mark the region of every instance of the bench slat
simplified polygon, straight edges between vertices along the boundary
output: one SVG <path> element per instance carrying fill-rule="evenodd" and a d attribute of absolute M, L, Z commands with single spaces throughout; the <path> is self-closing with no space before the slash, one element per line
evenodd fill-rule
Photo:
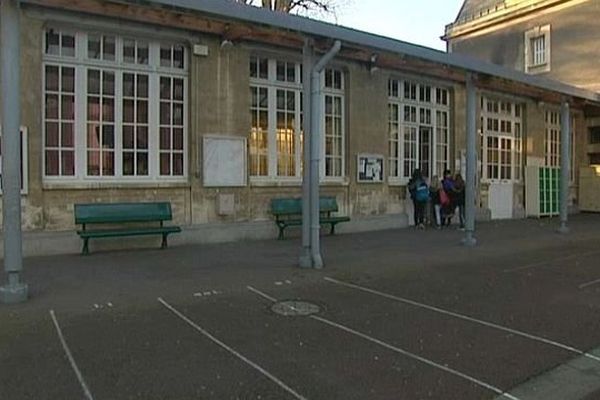
<path fill-rule="evenodd" d="M 181 232 L 181 228 L 176 226 L 169 227 L 143 228 L 123 229 L 105 230 L 95 230 L 77 231 L 78 235 L 84 238 L 116 237 L 123 236 L 129 236 L 148 235 L 168 233 L 176 233 Z"/>
<path fill-rule="evenodd" d="M 102 203 L 80 204 L 75 204 L 75 220 L 76 224 L 91 224 L 110 223 L 133 222 L 167 221 L 172 219 L 171 206 L 169 202 L 157 202 L 155 203 Z"/>

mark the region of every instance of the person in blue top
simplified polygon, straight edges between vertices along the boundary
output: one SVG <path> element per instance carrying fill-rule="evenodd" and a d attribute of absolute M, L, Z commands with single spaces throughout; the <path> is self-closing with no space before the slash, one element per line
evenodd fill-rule
<path fill-rule="evenodd" d="M 419 169 L 415 169 L 408 184 L 408 188 L 414 207 L 414 216 L 415 226 L 419 229 L 425 229 L 425 213 L 426 205 L 429 199 L 429 188 Z"/>

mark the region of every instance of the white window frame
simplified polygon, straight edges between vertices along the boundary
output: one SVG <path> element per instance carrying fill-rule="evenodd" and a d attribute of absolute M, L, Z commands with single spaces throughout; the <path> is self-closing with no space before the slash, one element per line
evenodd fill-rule
<path fill-rule="evenodd" d="M 545 109 L 545 133 L 544 148 L 545 152 L 544 156 L 545 162 L 545 166 L 561 168 L 561 128 L 562 124 L 560 108 L 554 107 Z M 571 113 L 570 120 L 571 133 L 570 131 L 571 144 L 570 153 L 571 157 L 570 172 L 570 182 L 574 183 L 575 179 L 576 165 L 576 133 L 575 116 Z"/>
<path fill-rule="evenodd" d="M 267 61 L 267 78 L 260 78 L 260 66 L 257 77 L 250 77 L 250 88 L 265 88 L 267 92 L 267 116 L 268 120 L 267 131 L 267 175 L 252 175 L 251 166 L 252 155 L 248 147 L 248 170 L 251 184 L 270 183 L 274 182 L 281 183 L 300 184 L 302 180 L 302 86 L 301 76 L 302 72 L 301 63 L 283 58 L 277 59 L 260 55 L 251 55 L 249 63 L 258 60 L 260 65 L 260 59 Z M 295 134 L 295 172 L 293 176 L 278 176 L 277 126 L 277 94 L 278 90 L 294 91 L 295 95 L 295 122 L 294 126 Z M 277 63 L 294 63 L 295 77 L 295 82 L 277 80 Z M 248 140 L 249 146 L 252 141 L 249 136 Z"/>
<path fill-rule="evenodd" d="M 21 142 L 21 169 L 22 173 L 21 188 L 21 195 L 28 195 L 28 128 L 24 126 L 20 126 Z M 2 155 L 0 149 L 0 195 L 2 195 L 2 187 L 1 183 L 2 177 Z M 0 123 L 0 141 L 2 137 L 2 129 Z"/>
<path fill-rule="evenodd" d="M 42 121 L 43 129 L 42 174 L 44 184 L 74 186 L 87 185 L 121 184 L 125 183 L 142 184 L 170 183 L 179 184 L 188 182 L 189 149 L 188 142 L 188 124 L 189 92 L 188 87 L 190 56 L 189 46 L 185 45 L 185 40 L 177 41 L 169 40 L 163 41 L 147 36 L 124 34 L 82 29 L 55 29 L 48 27 L 43 31 L 41 40 L 45 43 L 47 30 L 66 32 L 75 35 L 75 57 L 46 54 L 43 46 L 42 79 Z M 46 76 L 45 71 L 47 65 L 75 68 L 75 119 L 74 134 L 75 156 L 74 166 L 75 172 L 74 176 L 46 175 L 46 123 L 45 108 Z M 104 71 L 111 71 L 115 73 L 115 91 L 114 176 L 88 176 L 87 171 L 87 74 L 88 69 L 98 69 Z M 149 75 L 148 132 L 148 175 L 140 176 L 123 175 L 122 157 L 124 150 L 122 144 L 123 77 L 124 73 L 139 73 Z M 183 175 L 173 176 L 160 175 L 159 142 L 159 82 L 161 76 L 183 79 Z M 109 60 L 88 58 L 88 36 L 113 36 L 115 40 L 115 61 Z M 123 59 L 123 42 L 132 38 L 149 44 L 148 64 L 125 63 Z M 160 45 L 167 46 L 182 46 L 184 50 L 184 68 L 170 68 L 160 66 Z"/>
<path fill-rule="evenodd" d="M 343 182 L 346 177 L 346 107 L 345 90 L 346 84 L 345 79 L 346 75 L 341 69 L 331 68 L 327 68 L 321 74 L 321 87 L 322 95 L 320 98 L 322 112 L 321 129 L 322 134 L 321 151 L 321 159 L 324 161 L 321 163 L 320 174 L 321 181 L 326 182 Z M 341 166 L 340 175 L 326 175 L 326 162 L 328 155 L 326 152 L 326 108 L 325 103 L 327 97 L 338 98 L 341 104 L 341 113 L 340 117 L 341 127 L 341 155 Z M 327 86 L 325 76 L 330 73 L 335 74 L 340 74 L 340 83 L 339 87 Z M 328 157 L 337 157 L 339 156 L 336 155 Z"/>
<path fill-rule="evenodd" d="M 407 185 L 414 168 L 418 167 L 422 161 L 418 159 L 418 151 L 412 155 L 415 159 L 407 171 L 405 167 L 406 142 L 410 140 L 405 137 L 407 130 L 415 133 L 415 149 L 419 149 L 419 131 L 422 126 L 431 130 L 430 148 L 431 150 L 429 163 L 431 176 L 438 175 L 441 179 L 444 170 L 450 167 L 450 145 L 452 128 L 451 123 L 451 109 L 450 88 L 444 86 L 437 83 L 408 78 L 392 78 L 388 80 L 388 144 L 389 170 L 388 183 L 394 185 Z M 405 107 L 414 108 L 416 113 L 416 121 L 405 120 Z M 446 126 L 440 126 L 438 118 L 442 113 L 446 115 Z M 441 144 L 438 137 L 441 130 L 445 130 L 446 142 Z M 430 115 L 430 122 L 421 122 L 421 116 L 422 112 Z M 392 149 L 397 145 L 398 157 L 393 157 Z M 395 136 L 391 129 L 393 124 L 397 124 L 398 128 Z M 445 155 L 441 158 L 439 152 L 440 148 L 444 149 Z M 394 109 L 398 110 L 396 116 L 392 115 Z M 397 176 L 393 175 L 393 171 L 397 171 Z M 392 165 L 395 161 L 397 166 Z"/>
<path fill-rule="evenodd" d="M 518 183 L 523 181 L 523 148 L 524 132 L 523 117 L 525 108 L 524 103 L 517 100 L 487 94 L 482 96 L 480 100 L 481 142 L 480 156 L 481 162 L 481 181 L 487 183 Z M 496 148 L 498 161 L 495 165 L 497 169 L 497 177 L 490 177 L 488 173 L 488 166 L 490 162 L 488 156 L 488 138 L 498 138 L 498 147 Z M 510 164 L 502 163 L 502 142 L 508 140 L 510 144 Z M 502 167 L 510 166 L 510 178 L 503 178 L 502 169 Z M 493 127 L 488 129 L 488 119 Z M 488 111 L 488 104 L 491 104 L 492 110 Z M 510 128 L 506 127 L 510 124 Z"/>
<path fill-rule="evenodd" d="M 551 70 L 551 25 L 545 25 L 536 27 L 525 32 L 524 39 L 524 47 L 525 51 L 524 58 L 524 68 L 526 73 L 531 73 L 533 74 L 547 72 Z M 543 43 L 543 48 L 538 47 Z"/>

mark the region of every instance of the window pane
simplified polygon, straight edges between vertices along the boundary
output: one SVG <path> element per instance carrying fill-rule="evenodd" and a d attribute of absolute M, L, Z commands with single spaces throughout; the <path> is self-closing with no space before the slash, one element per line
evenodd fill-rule
<path fill-rule="evenodd" d="M 46 32 L 46 48 L 45 50 L 46 54 L 53 55 L 59 55 L 60 53 L 60 44 L 59 46 L 60 37 L 59 33 L 51 29 Z"/>
<path fill-rule="evenodd" d="M 160 131 L 160 149 L 163 150 L 167 150 L 171 149 L 170 136 L 170 130 L 167 128 L 161 128 Z"/>
<path fill-rule="evenodd" d="M 62 81 L 61 79 L 62 85 L 62 91 L 65 92 L 74 93 L 75 83 L 75 72 L 74 68 L 63 67 L 62 70 Z"/>
<path fill-rule="evenodd" d="M 165 67 L 171 67 L 172 63 L 171 62 L 171 46 L 166 46 L 162 45 L 160 49 L 160 66 Z"/>
<path fill-rule="evenodd" d="M 147 65 L 149 62 L 149 47 L 148 43 L 144 42 L 139 42 L 138 40 L 137 47 L 137 63 L 141 65 Z"/>
<path fill-rule="evenodd" d="M 123 42 L 123 61 L 126 63 L 135 63 L 136 59 L 135 51 L 135 47 L 136 45 L 135 40 L 127 39 L 126 38 Z"/>
<path fill-rule="evenodd" d="M 137 148 L 140 149 L 147 149 L 148 147 L 148 128 L 144 127 L 138 127 L 137 130 Z"/>
<path fill-rule="evenodd" d="M 63 119 L 73 120 L 74 118 L 74 96 L 64 96 L 63 94 L 62 99 L 61 110 L 61 114 Z"/>
<path fill-rule="evenodd" d="M 123 95 L 127 97 L 134 97 L 134 74 L 125 73 L 124 75 L 123 73 Z"/>
<path fill-rule="evenodd" d="M 45 135 L 45 143 L 47 147 L 56 147 L 58 146 L 59 138 L 59 124 L 57 123 L 51 122 L 47 122 L 46 124 Z"/>
<path fill-rule="evenodd" d="M 173 96 L 175 100 L 183 101 L 183 97 L 184 89 L 183 79 L 174 79 L 173 82 L 174 87 L 174 91 Z"/>
<path fill-rule="evenodd" d="M 122 131 L 122 144 L 123 148 L 129 149 L 133 149 L 134 147 L 134 131 L 132 126 L 123 126 Z"/>
<path fill-rule="evenodd" d="M 114 61 L 115 60 L 116 48 L 116 44 L 115 37 L 113 36 L 104 36 L 103 39 L 103 56 L 104 60 L 110 61 Z"/>
<path fill-rule="evenodd" d="M 184 67 L 184 56 L 185 52 L 183 46 L 182 46 L 177 45 L 173 47 L 173 67 L 176 68 L 183 69 Z"/>
<path fill-rule="evenodd" d="M 138 75 L 137 78 L 137 95 L 138 97 L 147 98 L 148 96 L 148 76 L 146 75 Z"/>
<path fill-rule="evenodd" d="M 49 176 L 55 176 L 59 174 L 59 152 L 56 150 L 47 150 L 45 156 L 45 174 Z"/>
<path fill-rule="evenodd" d="M 73 124 L 69 123 L 63 123 L 61 126 L 61 145 L 64 147 L 74 147 L 74 139 Z"/>
<path fill-rule="evenodd" d="M 88 58 L 93 59 L 100 59 L 101 47 L 101 39 L 99 36 L 93 35 L 88 35 Z"/>
<path fill-rule="evenodd" d="M 168 153 L 161 153 L 160 156 L 160 174 L 163 175 L 169 175 L 170 173 L 170 154 Z"/>
<path fill-rule="evenodd" d="M 88 94 L 100 94 L 100 71 L 98 70 L 88 70 Z"/>
<path fill-rule="evenodd" d="M 75 39 L 73 35 L 63 33 L 61 39 L 61 55 L 63 56 L 74 57 L 75 55 Z"/>
<path fill-rule="evenodd" d="M 137 174 L 140 175 L 148 175 L 148 155 L 149 154 L 141 152 L 143 153 L 137 153 Z"/>
<path fill-rule="evenodd" d="M 179 153 L 175 153 L 174 155 L 173 153 L 173 175 L 179 175 L 177 176 L 183 175 L 183 154 Z"/>
<path fill-rule="evenodd" d="M 48 119 L 58 119 L 59 109 L 58 103 L 60 102 L 58 100 L 59 96 L 57 95 L 46 95 L 46 104 L 45 111 L 47 120 Z"/>
<path fill-rule="evenodd" d="M 129 176 L 134 175 L 135 171 L 134 170 L 134 153 L 130 152 L 124 152 L 123 155 L 123 175 Z"/>
<path fill-rule="evenodd" d="M 70 176 L 74 175 L 74 152 L 72 151 L 63 151 L 61 152 L 62 164 L 62 175 Z"/>
<path fill-rule="evenodd" d="M 59 68 L 55 66 L 46 66 L 45 80 L 46 86 L 46 90 L 53 91 L 58 91 L 59 89 Z"/>

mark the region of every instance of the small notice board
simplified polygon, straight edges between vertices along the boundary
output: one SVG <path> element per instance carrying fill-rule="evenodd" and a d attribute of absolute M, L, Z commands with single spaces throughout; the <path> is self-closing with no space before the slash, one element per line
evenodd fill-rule
<path fill-rule="evenodd" d="M 384 179 L 384 159 L 383 155 L 373 154 L 358 154 L 357 159 L 357 181 L 363 183 L 382 183 Z"/>

